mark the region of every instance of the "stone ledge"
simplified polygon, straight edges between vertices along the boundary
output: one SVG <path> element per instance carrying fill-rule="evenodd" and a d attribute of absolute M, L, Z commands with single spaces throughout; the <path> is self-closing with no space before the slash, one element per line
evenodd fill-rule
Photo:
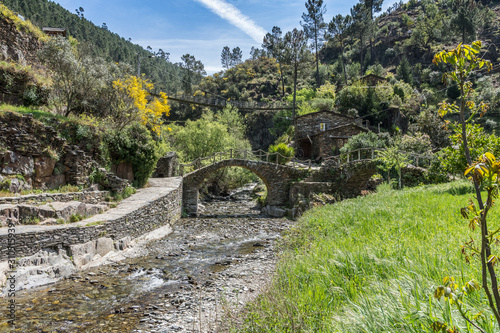
<path fill-rule="evenodd" d="M 182 177 L 173 177 L 175 178 L 150 179 L 150 187 L 141 189 L 135 194 L 124 200 L 115 208 L 80 222 L 65 225 L 51 226 L 15 226 L 15 233 L 10 239 L 14 239 L 14 243 L 8 244 L 8 228 L 0 228 L 0 260 L 8 259 L 10 250 L 12 256 L 16 258 L 32 255 L 42 249 L 49 248 L 53 249 L 62 248 L 68 248 L 72 245 L 85 243 L 105 236 L 117 241 L 127 236 L 134 238 L 167 224 L 175 222 L 181 216 Z"/>

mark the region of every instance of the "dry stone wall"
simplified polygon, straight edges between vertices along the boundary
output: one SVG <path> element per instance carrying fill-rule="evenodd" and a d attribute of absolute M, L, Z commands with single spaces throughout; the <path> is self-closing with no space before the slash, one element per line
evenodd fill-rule
<path fill-rule="evenodd" d="M 137 237 L 163 226 L 174 223 L 181 215 L 182 185 L 182 177 L 157 180 L 152 178 L 150 181 L 152 187 L 141 190 L 133 196 L 122 201 L 119 206 L 103 214 L 97 215 L 84 221 L 62 226 L 24 226 L 15 228 L 15 233 L 9 233 L 7 228 L 0 229 L 0 261 L 5 260 L 10 256 L 23 257 L 32 255 L 43 249 L 53 249 L 70 251 L 74 245 L 91 242 L 92 244 L 100 238 L 110 238 L 118 249 L 128 239 Z"/>

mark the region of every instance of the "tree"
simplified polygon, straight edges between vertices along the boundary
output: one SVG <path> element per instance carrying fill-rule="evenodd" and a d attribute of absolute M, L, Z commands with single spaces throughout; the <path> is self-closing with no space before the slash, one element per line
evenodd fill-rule
<path fill-rule="evenodd" d="M 367 8 L 360 3 L 358 3 L 350 10 L 352 19 L 352 23 L 350 26 L 350 33 L 354 35 L 358 34 L 359 41 L 360 63 L 361 66 L 360 71 L 360 75 L 363 75 L 364 71 L 364 39 L 366 32 L 369 27 L 369 14 Z"/>
<path fill-rule="evenodd" d="M 345 17 L 339 14 L 333 17 L 328 27 L 328 31 L 338 43 L 341 49 L 341 59 L 343 70 L 345 83 L 347 86 L 347 81 L 346 66 L 344 56 L 344 49 L 345 45 L 344 44 L 347 37 L 347 33 L 349 30 L 351 23 L 352 25 L 352 20 L 351 16 L 347 15 Z"/>
<path fill-rule="evenodd" d="M 371 60 L 373 61 L 374 56 L 373 53 L 373 35 L 375 31 L 375 27 L 373 23 L 374 23 L 373 14 L 376 13 L 380 12 L 382 8 L 383 0 L 361 0 L 361 2 L 368 11 L 369 15 L 369 21 L 368 23 L 370 27 L 368 30 L 369 30 L 370 38 L 370 48 Z"/>
<path fill-rule="evenodd" d="M 308 13 L 303 13 L 302 18 L 305 21 L 300 23 L 303 28 L 307 39 L 312 39 L 315 51 L 316 73 L 316 84 L 319 88 L 320 84 L 319 67 L 318 48 L 318 44 L 322 39 L 323 33 L 327 26 L 324 20 L 323 15 L 326 11 L 326 6 L 323 5 L 323 0 L 308 0 L 305 4 Z"/>
<path fill-rule="evenodd" d="M 285 58 L 288 64 L 292 65 L 293 85 L 293 99 L 292 120 L 295 121 L 296 111 L 296 95 L 298 75 L 302 65 L 308 54 L 307 51 L 307 43 L 304 32 L 295 28 L 291 32 L 287 32 L 284 38 L 285 52 Z"/>
<path fill-rule="evenodd" d="M 478 57 L 482 44 L 479 40 L 469 45 L 461 44 L 451 51 L 442 51 L 435 55 L 433 63 L 437 65 L 449 65 L 453 68 L 445 74 L 444 79 L 448 78 L 459 86 L 461 94 L 459 105 L 442 102 L 438 113 L 443 116 L 448 113 L 459 113 L 459 125 L 465 158 L 469 167 L 465 172 L 474 185 L 476 203 L 471 200 L 468 206 L 461 209 L 462 216 L 467 219 L 472 230 L 480 228 L 480 241 L 478 245 L 473 239 L 465 244 L 462 249 L 467 261 L 472 256 L 478 254 L 481 267 L 482 288 L 486 294 L 490 308 L 499 326 L 500 326 L 500 294 L 495 266 L 499 261 L 498 257 L 492 254 L 492 245 L 496 244 L 498 229 L 491 233 L 487 218 L 494 201 L 498 196 L 500 164 L 491 153 L 484 154 L 479 161 L 473 163 L 469 145 L 469 139 L 467 135 L 467 123 L 471 122 L 476 114 L 484 115 L 488 107 L 483 101 L 476 105 L 470 98 L 473 92 L 473 84 L 468 79 L 473 72 L 484 68 L 491 70 L 492 66 L 490 62 Z M 434 294 L 436 298 L 445 297 L 451 305 L 456 305 L 463 318 L 472 325 L 483 332 L 475 318 L 470 318 L 463 309 L 463 297 L 475 290 L 481 288 L 475 280 L 467 282 L 463 289 L 459 288 L 452 278 L 446 277 L 444 281 L 444 285 L 437 288 Z M 484 188 L 487 192 L 486 201 L 484 201 L 481 192 Z M 437 322 L 435 326 L 445 328 L 446 324 Z"/>
<path fill-rule="evenodd" d="M 413 81 L 413 75 L 412 71 L 411 66 L 406 56 L 403 56 L 400 63 L 397 68 L 396 72 L 396 76 L 398 79 L 403 81 L 411 85 Z"/>
<path fill-rule="evenodd" d="M 476 32 L 481 21 L 482 17 L 481 5 L 474 0 L 452 0 L 452 10 L 451 25 L 457 30 L 461 33 L 462 43 L 466 43 L 466 37 L 475 38 Z"/>
<path fill-rule="evenodd" d="M 268 54 L 275 58 L 278 63 L 278 70 L 279 72 L 283 98 L 285 94 L 284 73 L 283 63 L 285 60 L 285 48 L 284 41 L 282 37 L 282 32 L 280 28 L 276 26 L 274 26 L 271 33 L 268 33 L 264 36 L 262 45 L 263 49 L 267 50 Z"/>
<path fill-rule="evenodd" d="M 230 59 L 231 66 L 235 66 L 241 64 L 242 62 L 242 52 L 240 48 L 238 47 L 234 48 L 233 48 Z"/>
<path fill-rule="evenodd" d="M 229 47 L 228 46 L 224 46 L 222 51 L 221 54 L 221 63 L 223 68 L 228 69 L 231 67 L 231 57 L 232 55 Z"/>
<path fill-rule="evenodd" d="M 265 50 L 260 49 L 252 46 L 250 51 L 250 55 L 252 60 L 255 60 L 261 57 L 265 56 Z"/>
<path fill-rule="evenodd" d="M 436 41 L 440 36 L 443 29 L 444 14 L 440 11 L 438 6 L 432 1 L 422 1 L 420 14 L 417 18 L 415 27 L 413 30 L 411 37 L 411 42 L 429 50 L 431 46 L 432 42 Z"/>
<path fill-rule="evenodd" d="M 150 92 L 154 90 L 154 86 L 151 82 L 135 76 L 129 76 L 125 79 L 119 79 L 113 82 L 113 86 L 119 94 L 115 101 L 114 109 L 115 111 L 115 122 L 119 124 L 119 128 L 122 129 L 126 126 L 134 122 L 138 122 L 148 127 L 155 133 L 160 134 L 161 130 L 162 118 L 169 115 L 170 109 L 168 102 L 168 98 L 166 94 L 161 91 L 158 97 L 152 97 Z"/>
<path fill-rule="evenodd" d="M 183 84 L 185 93 L 190 94 L 192 93 L 192 86 L 195 79 L 199 80 L 202 76 L 206 75 L 206 71 L 204 70 L 204 66 L 200 60 L 196 60 L 194 56 L 189 54 L 184 54 L 181 58 L 183 62 L 179 64 L 185 71 L 183 80 Z"/>

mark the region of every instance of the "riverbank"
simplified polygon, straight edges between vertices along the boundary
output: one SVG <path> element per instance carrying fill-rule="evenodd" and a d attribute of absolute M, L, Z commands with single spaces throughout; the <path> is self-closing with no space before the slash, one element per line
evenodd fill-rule
<path fill-rule="evenodd" d="M 166 235 L 172 231 L 172 225 L 181 216 L 182 177 L 151 179 L 148 187 L 138 190 L 136 194 L 120 202 L 117 207 L 79 222 L 68 224 L 51 226 L 21 225 L 0 229 L 0 260 L 0 284 L 4 283 L 8 275 L 14 275 L 15 291 L 55 282 L 80 270 L 107 262 L 113 257 L 116 261 L 120 256 L 115 252 L 127 249 L 133 240 L 147 234 L 152 238 Z M 3 294 L 12 289 L 10 284 L 3 289 Z M 15 270 L 15 274 L 8 273 Z"/>
<path fill-rule="evenodd" d="M 461 331 L 467 331 L 467 324 L 458 312 L 448 310 L 444 304 L 433 297 L 435 288 L 443 283 L 443 278 L 453 276 L 460 285 L 472 279 L 481 281 L 480 269 L 473 257 L 469 266 L 461 253 L 462 245 L 478 235 L 468 228 L 468 221 L 461 217 L 460 208 L 466 206 L 473 194 L 469 182 L 456 182 L 446 184 L 425 186 L 397 191 L 383 186 L 378 193 L 344 201 L 307 211 L 297 223 L 297 227 L 284 244 L 286 250 L 277 267 L 275 279 L 268 292 L 241 314 L 237 332 L 250 332 L 434 332 L 430 325 L 435 321 L 441 321 Z M 479 292 L 468 298 L 466 307 L 470 314 L 482 313 L 490 319 L 487 299 L 483 292 Z M 494 332 L 496 324 L 488 319 L 482 325 L 486 332 Z M 499 209 L 493 209 L 489 217 L 493 222 L 500 217 Z"/>
<path fill-rule="evenodd" d="M 231 313 L 238 313 L 248 301 L 252 300 L 264 290 L 272 278 L 277 257 L 274 245 L 284 230 L 288 230 L 294 222 L 286 219 L 274 219 L 261 215 L 254 202 L 245 200 L 219 202 L 205 202 L 200 218 L 184 218 L 178 221 L 172 233 L 161 239 L 140 244 L 136 248 L 136 254 L 143 255 L 73 274 L 70 278 L 45 288 L 41 287 L 19 293 L 16 298 L 18 318 L 17 331 L 24 332 L 50 330 L 65 332 L 214 332 L 222 331 L 222 324 L 227 323 Z M 0 323 L 0 332 L 9 332 Z M 4 318 L 4 311 L 0 308 L 0 317 Z"/>

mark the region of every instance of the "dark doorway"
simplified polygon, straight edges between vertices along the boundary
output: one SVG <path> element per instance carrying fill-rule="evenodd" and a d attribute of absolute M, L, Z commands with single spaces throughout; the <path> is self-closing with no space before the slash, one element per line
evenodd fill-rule
<path fill-rule="evenodd" d="M 300 142 L 300 146 L 299 157 L 307 159 L 310 159 L 312 155 L 312 145 L 310 141 L 308 140 L 303 140 Z"/>

